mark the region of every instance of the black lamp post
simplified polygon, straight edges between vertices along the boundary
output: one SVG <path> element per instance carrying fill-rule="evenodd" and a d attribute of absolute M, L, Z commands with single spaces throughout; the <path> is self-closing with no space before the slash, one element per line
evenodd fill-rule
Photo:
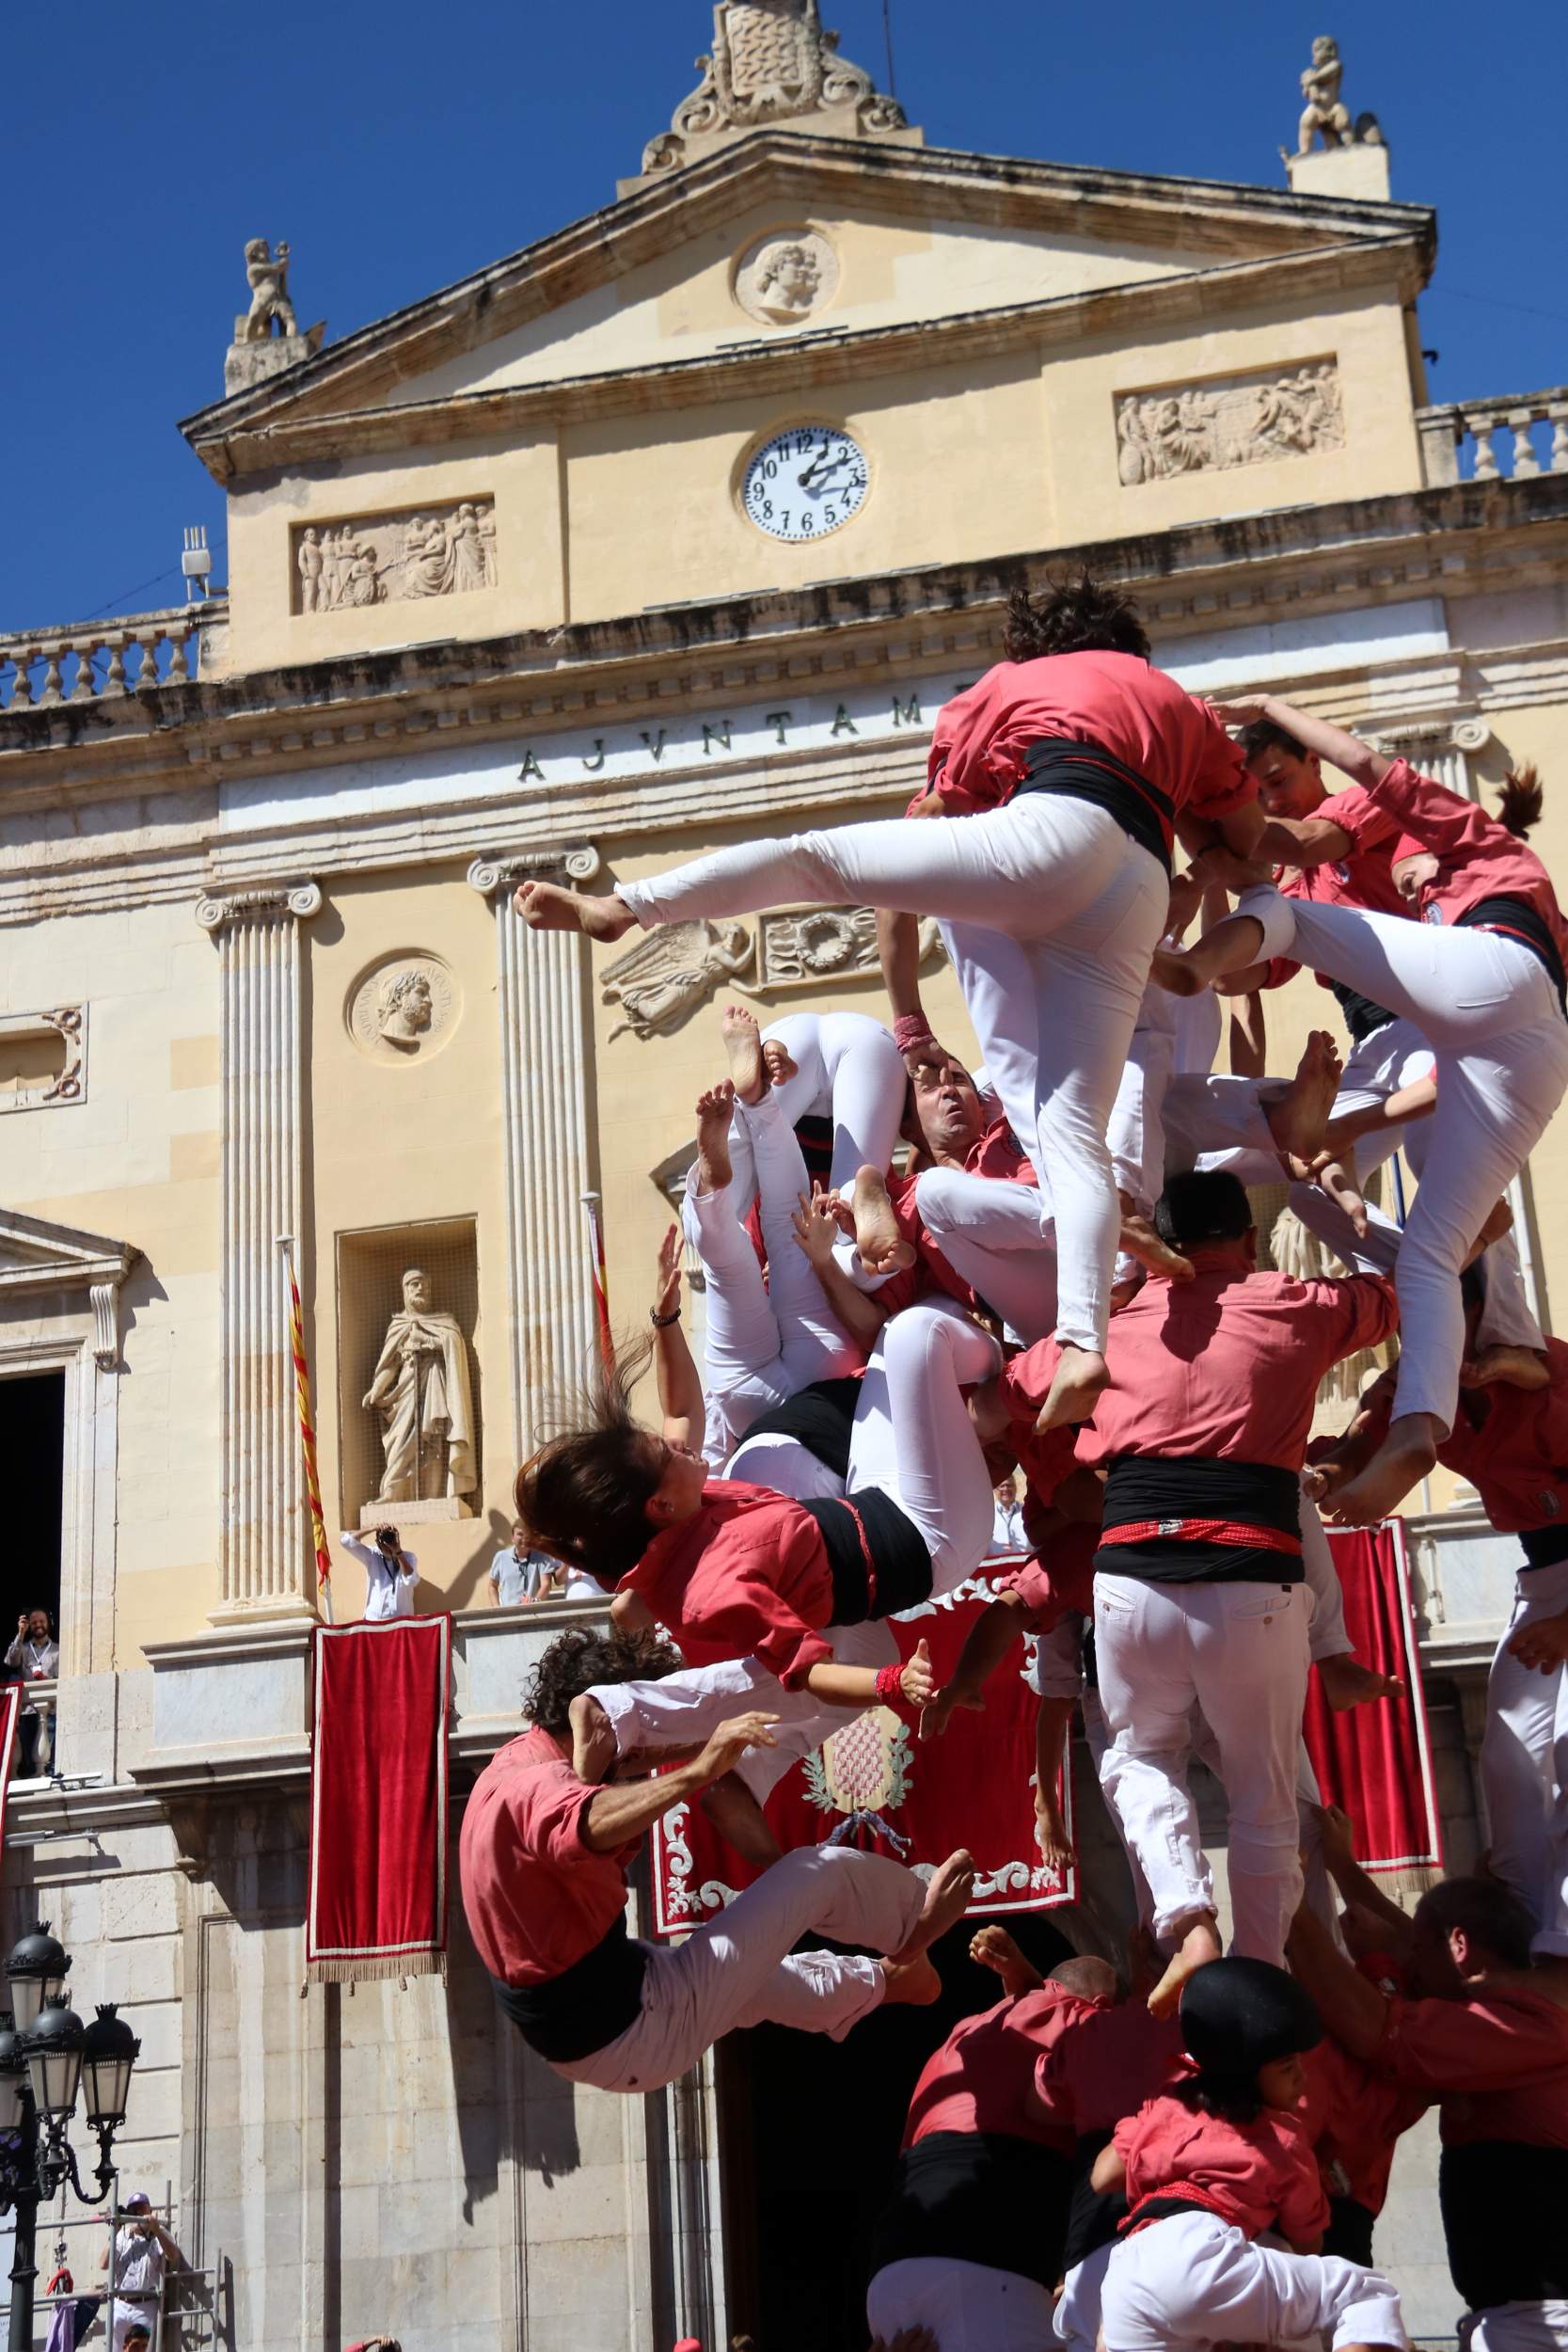
<path fill-rule="evenodd" d="M 124 2120 L 131 2076 L 141 2044 L 112 2005 L 100 2006 L 93 2024 L 86 2027 L 65 2001 L 65 1984 L 71 1962 L 43 1923 L 37 1923 L 13 1949 L 5 1963 L 12 1999 L 12 2014 L 0 2013 L 0 2210 L 15 2210 L 8 2352 L 33 2352 L 37 2210 L 68 2182 L 79 2202 L 94 2207 L 106 2201 L 115 2183 L 112 2139 Z M 97 2195 L 85 2191 L 67 2134 L 86 2075 L 85 2119 L 98 2137 Z"/>

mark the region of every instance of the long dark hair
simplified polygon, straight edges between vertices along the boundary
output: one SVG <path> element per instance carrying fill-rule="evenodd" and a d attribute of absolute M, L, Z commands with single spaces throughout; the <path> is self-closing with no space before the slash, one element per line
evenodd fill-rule
<path fill-rule="evenodd" d="M 1537 769 L 1533 764 L 1525 764 L 1518 770 L 1508 773 L 1498 790 L 1497 818 L 1505 830 L 1522 839 L 1541 818 L 1544 803 L 1544 790 Z"/>
<path fill-rule="evenodd" d="M 1256 2071 L 1248 2081 L 1231 2074 L 1201 2069 L 1170 2082 L 1165 2093 L 1193 2113 L 1213 2116 L 1241 2126 L 1253 2122 L 1261 2111 L 1264 2104 L 1259 2090 Z"/>
<path fill-rule="evenodd" d="M 1117 587 L 1097 579 L 1085 566 L 1074 574 L 1049 580 L 1045 594 L 1036 600 L 1022 587 L 1010 594 L 1003 637 L 1004 659 L 1014 662 L 1085 650 L 1117 651 L 1148 660 L 1151 648 L 1133 600 Z"/>
<path fill-rule="evenodd" d="M 518 1471 L 515 1490 L 515 1513 L 534 1543 L 610 1585 L 636 1565 L 653 1533 L 645 1512 L 664 1472 L 659 1440 L 632 1415 L 629 1392 L 652 1359 L 652 1339 L 647 1334 L 620 1347 L 612 1360 L 598 1367 L 569 1416 L 577 1426 L 545 1443 Z"/>

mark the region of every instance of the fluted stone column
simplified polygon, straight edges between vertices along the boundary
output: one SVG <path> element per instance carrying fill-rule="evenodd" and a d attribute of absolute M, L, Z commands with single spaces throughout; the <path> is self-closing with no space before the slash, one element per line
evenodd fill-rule
<path fill-rule="evenodd" d="M 207 896 L 196 907 L 197 921 L 217 941 L 221 968 L 220 1515 L 221 1621 L 295 1615 L 313 1611 L 293 1386 L 285 1272 L 278 1236 L 297 1233 L 302 1202 L 303 1061 L 300 925 L 320 911 L 324 898 L 314 881 Z"/>
<path fill-rule="evenodd" d="M 531 931 L 512 911 L 512 891 L 522 878 L 587 882 L 600 870 L 597 850 L 582 847 L 473 862 L 467 872 L 469 884 L 492 900 L 496 918 L 503 1103 L 503 1167 L 507 1229 L 508 1326 L 513 1357 L 513 1452 L 519 1462 L 533 1449 L 536 1429 L 555 1395 L 583 1376 L 595 1344 L 595 1312 L 582 1198 L 590 1186 L 590 1106 L 589 943 L 578 933 Z"/>

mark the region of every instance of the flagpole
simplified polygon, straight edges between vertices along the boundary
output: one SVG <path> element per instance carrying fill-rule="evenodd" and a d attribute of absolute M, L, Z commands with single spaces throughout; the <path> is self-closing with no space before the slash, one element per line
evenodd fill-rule
<path fill-rule="evenodd" d="M 615 1351 L 609 1309 L 608 1284 L 599 1196 L 595 1191 L 585 1191 L 579 1197 L 587 1219 L 591 1280 L 594 1294 L 601 1359 L 608 1370 L 614 1362 Z"/>
<path fill-rule="evenodd" d="M 293 1236 L 279 1235 L 277 1243 L 282 1252 L 289 1296 L 290 1331 L 296 1409 L 307 1500 L 309 1512 L 317 1579 L 317 1605 L 325 1623 L 333 1624 L 331 1556 L 326 1537 L 320 1488 L 309 1372 L 305 1344 L 302 1306 L 293 1257 Z"/>

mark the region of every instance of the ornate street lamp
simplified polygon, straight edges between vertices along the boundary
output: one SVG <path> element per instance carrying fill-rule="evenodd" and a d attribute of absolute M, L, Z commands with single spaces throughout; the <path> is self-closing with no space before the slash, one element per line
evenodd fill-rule
<path fill-rule="evenodd" d="M 10 2352 L 31 2352 L 33 2339 L 36 2228 L 39 2204 L 70 2184 L 78 2201 L 92 2207 L 107 2201 L 117 2179 L 112 2152 L 114 2135 L 123 2122 L 139 2042 L 111 2004 L 100 2007 L 92 2026 L 85 2027 L 64 1998 L 70 1958 L 40 1921 L 14 1947 L 4 1965 L 11 1989 L 14 2018 L 0 2011 L 0 2212 L 15 2209 L 14 2242 L 8 2341 Z M 84 2191 L 68 2131 L 86 2075 L 86 2120 L 98 2136 L 97 2195 Z"/>

